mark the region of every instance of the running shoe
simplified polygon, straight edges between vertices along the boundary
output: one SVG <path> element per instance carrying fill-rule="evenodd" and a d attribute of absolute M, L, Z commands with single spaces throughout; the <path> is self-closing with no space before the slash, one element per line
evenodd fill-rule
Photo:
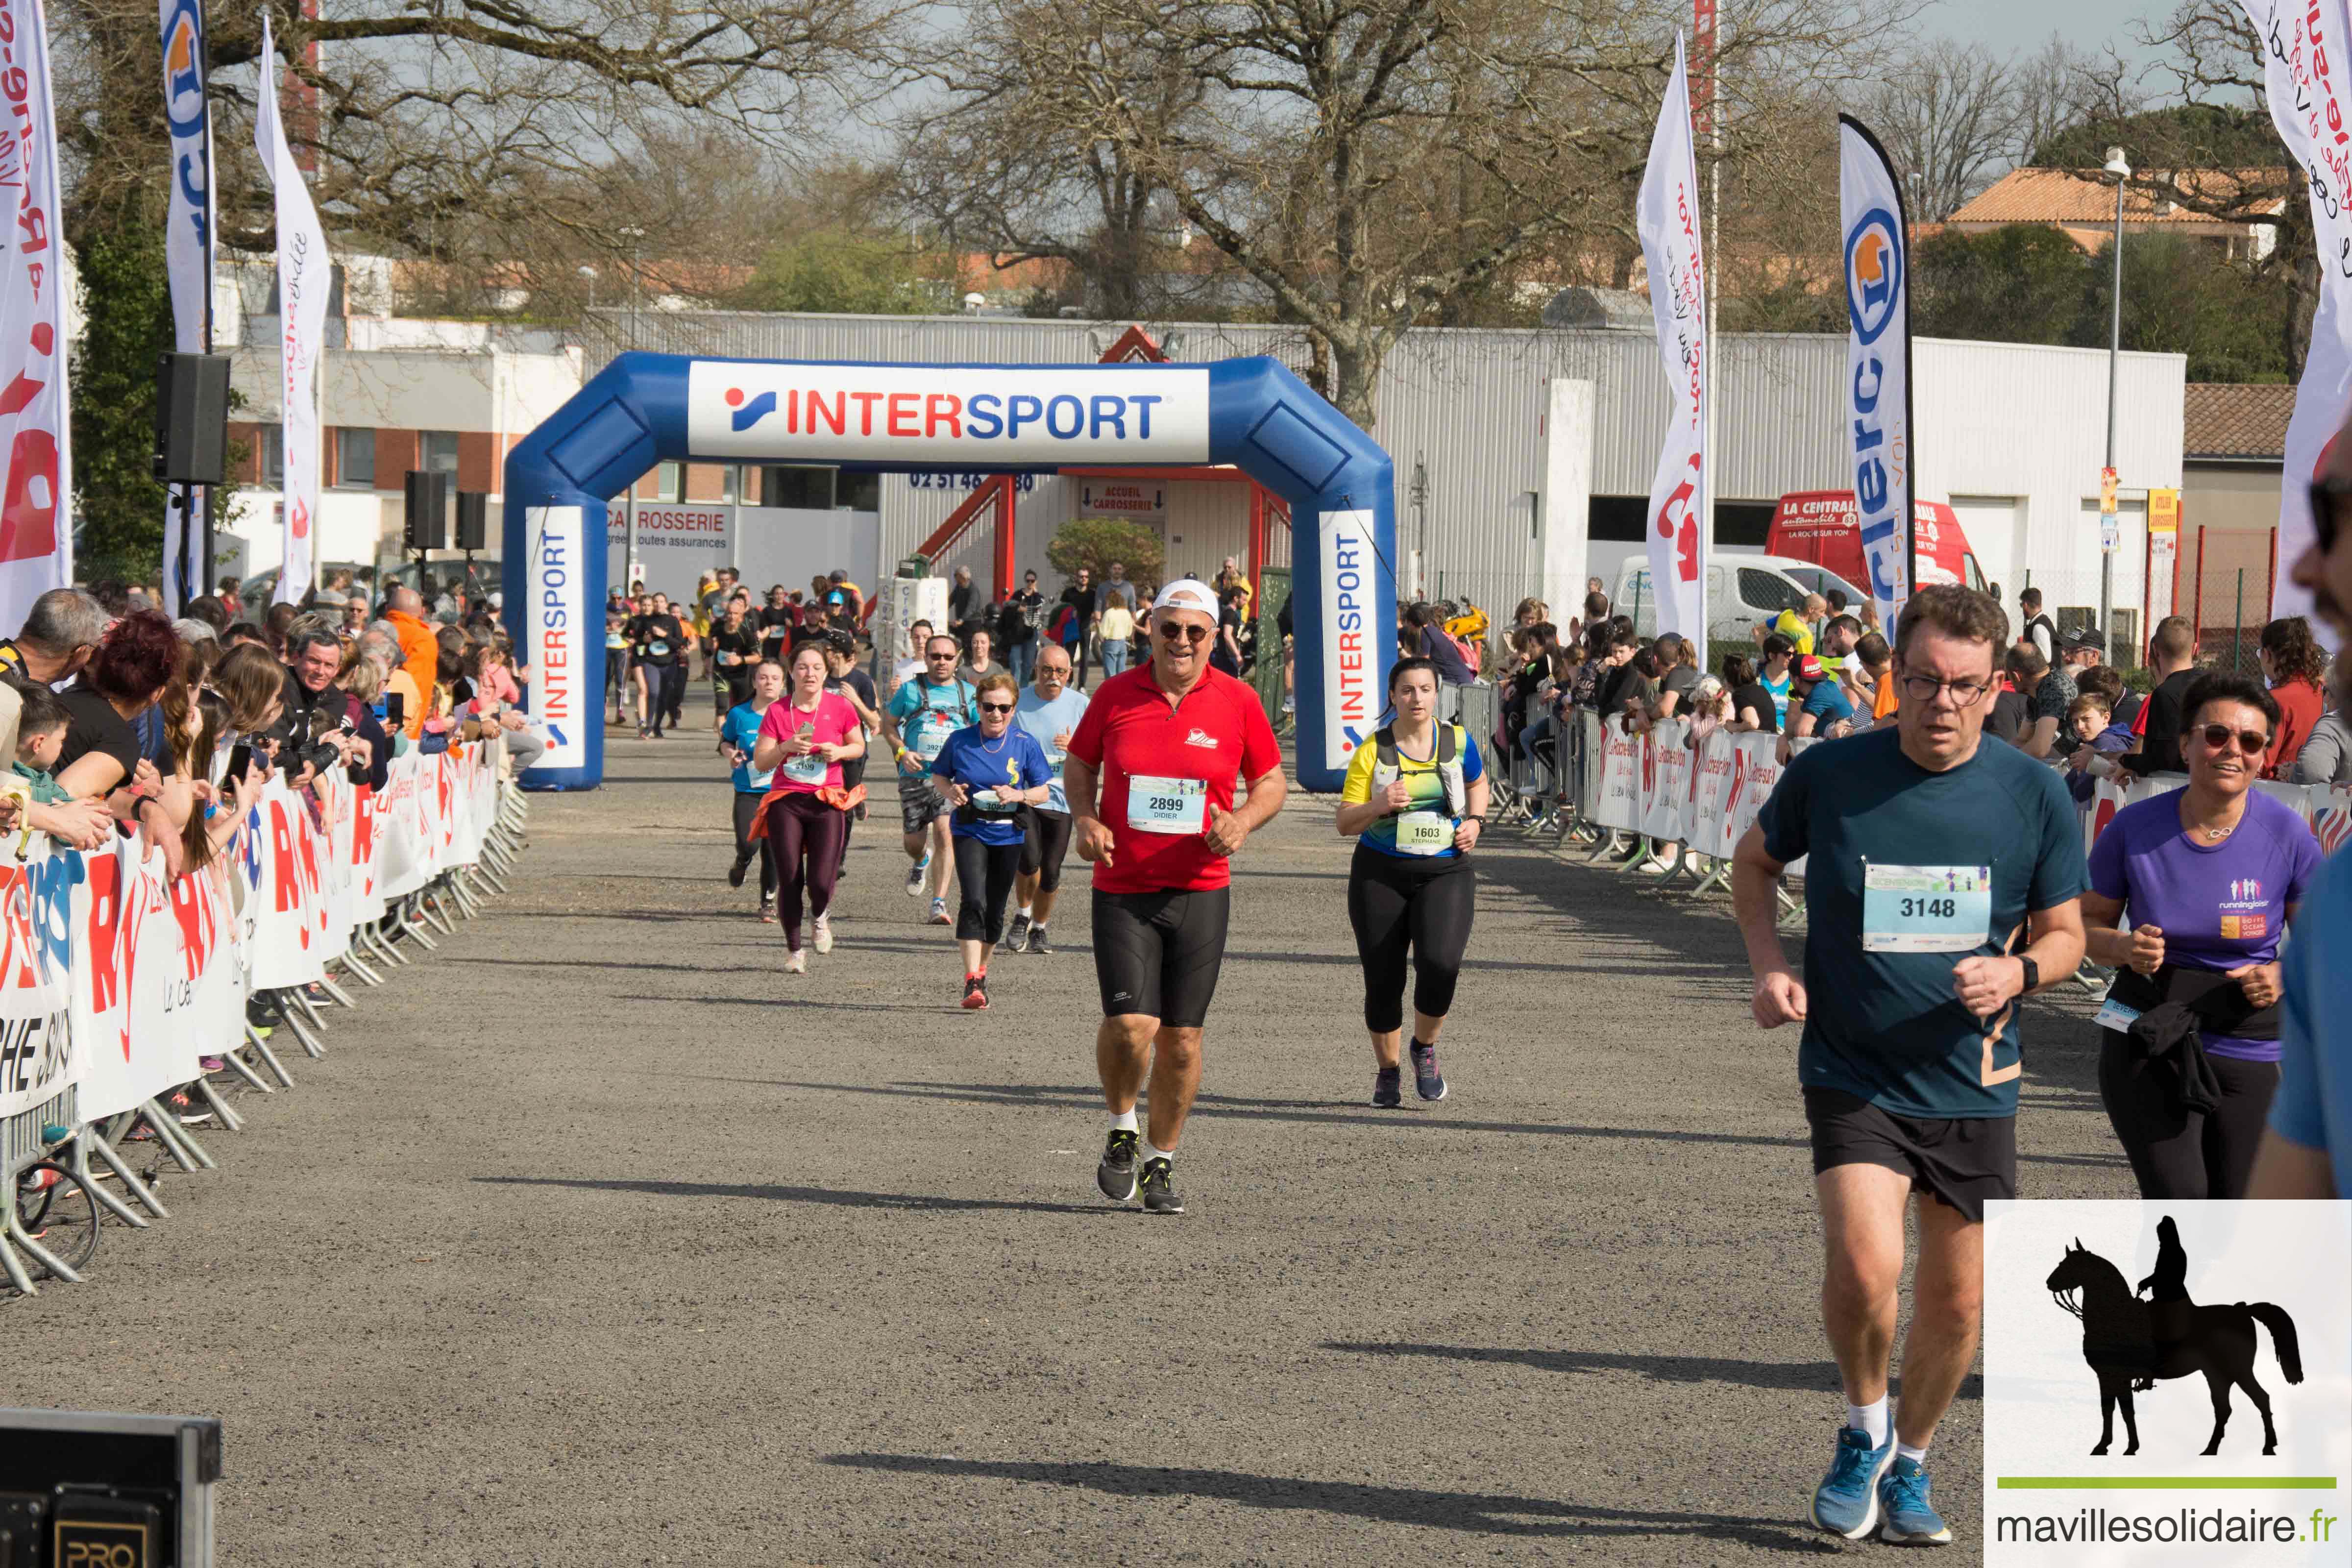
<path fill-rule="evenodd" d="M 930 853 L 927 850 L 923 857 L 911 866 L 905 883 L 905 893 L 910 897 L 919 897 L 922 894 L 926 877 L 930 861 Z"/>
<path fill-rule="evenodd" d="M 1025 950 L 1027 936 L 1032 925 L 1030 915 L 1015 911 L 1003 944 L 1006 951 L 1018 953 Z"/>
<path fill-rule="evenodd" d="M 1891 1432 L 1884 1447 L 1874 1449 L 1867 1434 L 1852 1426 L 1840 1426 L 1833 1463 L 1811 1497 L 1809 1512 L 1811 1522 L 1818 1528 L 1849 1540 L 1865 1539 L 1878 1524 L 1880 1517 L 1879 1481 L 1894 1462 L 1896 1448 Z"/>
<path fill-rule="evenodd" d="M 1416 1042 L 1410 1048 L 1418 1097 L 1426 1101 L 1437 1101 L 1445 1099 L 1448 1090 L 1446 1083 L 1439 1069 L 1435 1046 L 1424 1046 Z"/>
<path fill-rule="evenodd" d="M 784 966 L 786 973 L 798 974 L 805 974 L 807 971 L 807 962 L 805 951 L 799 949 L 793 949 L 789 952 Z"/>
<path fill-rule="evenodd" d="M 984 973 L 967 975 L 961 1005 L 966 1010 L 984 1010 L 990 1005 L 986 992 Z"/>
<path fill-rule="evenodd" d="M 730 888 L 739 888 L 742 885 L 752 857 L 739 855 L 732 862 L 727 878 Z"/>
<path fill-rule="evenodd" d="M 1145 1163 L 1139 1185 L 1145 1209 L 1155 1214 L 1181 1215 L 1185 1212 L 1183 1204 L 1172 1187 L 1172 1162 L 1164 1155 L 1151 1159 Z"/>
<path fill-rule="evenodd" d="M 1097 1173 L 1097 1186 L 1104 1195 L 1116 1202 L 1130 1202 L 1136 1195 L 1138 1188 L 1137 1152 L 1139 1134 L 1136 1131 L 1115 1128 L 1109 1131 Z"/>
<path fill-rule="evenodd" d="M 1049 940 L 1047 927 L 1040 923 L 1033 923 L 1029 930 L 1025 950 L 1029 954 L 1048 955 L 1054 952 Z"/>
<path fill-rule="evenodd" d="M 831 953 L 834 946 L 834 938 L 827 913 L 814 917 L 814 950 L 820 954 Z"/>
<path fill-rule="evenodd" d="M 1949 1527 L 1931 1504 L 1929 1475 L 1921 1462 L 1899 1456 L 1877 1485 L 1877 1496 L 1885 1518 L 1880 1538 L 1885 1542 L 1901 1545 L 1948 1545 L 1953 1541 Z"/>
<path fill-rule="evenodd" d="M 949 925 L 952 923 L 944 897 L 934 897 L 931 902 L 928 923 L 934 925 Z"/>
<path fill-rule="evenodd" d="M 760 906 L 759 918 L 764 923 L 778 923 L 775 899 L 772 896 L 763 899 Z"/>
<path fill-rule="evenodd" d="M 1390 1109 L 1398 1108 L 1401 1104 L 1401 1070 L 1399 1067 L 1388 1066 L 1378 1068 L 1370 1103 L 1376 1108 Z"/>

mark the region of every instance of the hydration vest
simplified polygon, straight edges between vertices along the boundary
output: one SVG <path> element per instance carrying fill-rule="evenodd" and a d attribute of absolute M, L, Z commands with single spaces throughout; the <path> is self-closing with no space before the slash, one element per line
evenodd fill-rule
<path fill-rule="evenodd" d="M 1466 799 L 1466 787 L 1462 762 L 1463 732 L 1459 724 L 1443 723 L 1438 726 L 1434 763 L 1444 788 L 1446 816 L 1458 820 L 1463 815 Z M 1402 775 L 1403 759 L 1393 736 L 1393 725 L 1381 727 L 1372 737 L 1377 759 L 1371 785 L 1376 795 Z"/>

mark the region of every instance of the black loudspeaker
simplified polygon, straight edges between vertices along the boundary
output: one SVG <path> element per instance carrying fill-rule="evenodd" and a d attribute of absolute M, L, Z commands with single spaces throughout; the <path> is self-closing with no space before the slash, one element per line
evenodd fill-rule
<path fill-rule="evenodd" d="M 159 481 L 216 486 L 226 482 L 226 422 L 229 402 L 229 359 L 226 355 L 170 353 L 158 356 L 154 471 Z"/>
<path fill-rule="evenodd" d="M 447 503 L 451 489 L 451 477 L 446 472 L 414 470 L 407 475 L 404 485 L 405 500 L 404 545 L 410 550 L 426 551 L 447 548 Z"/>
<path fill-rule="evenodd" d="M 457 523 L 455 549 L 465 552 L 487 550 L 488 511 L 488 494 L 485 492 L 469 492 L 461 490 L 457 493 Z"/>

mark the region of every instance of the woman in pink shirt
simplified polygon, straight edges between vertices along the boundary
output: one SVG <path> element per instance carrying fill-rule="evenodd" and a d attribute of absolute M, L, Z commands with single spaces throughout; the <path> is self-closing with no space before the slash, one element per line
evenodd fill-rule
<path fill-rule="evenodd" d="M 865 755 L 865 733 L 855 709 L 843 696 L 824 690 L 827 670 L 822 641 L 804 642 L 791 659 L 788 697 L 769 706 L 754 747 L 752 769 L 775 773 L 755 836 L 763 830 L 770 840 L 779 879 L 778 914 L 788 944 L 787 973 L 805 973 L 807 961 L 801 943 L 802 894 L 805 887 L 816 952 L 829 953 L 834 942 L 827 915 L 842 859 L 848 814 L 865 792 L 844 789 L 841 763 Z"/>

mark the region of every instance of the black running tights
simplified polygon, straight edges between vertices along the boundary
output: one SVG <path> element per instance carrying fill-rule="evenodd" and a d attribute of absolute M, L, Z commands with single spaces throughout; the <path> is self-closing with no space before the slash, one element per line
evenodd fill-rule
<path fill-rule="evenodd" d="M 846 829 L 845 814 L 805 791 L 780 795 L 769 809 L 768 839 L 773 848 L 780 877 L 778 915 L 790 950 L 801 948 L 802 894 L 805 887 L 808 914 L 813 918 L 825 914 L 834 895 L 841 863 L 840 841 Z"/>
<path fill-rule="evenodd" d="M 1413 959 L 1415 1010 L 1433 1017 L 1444 1017 L 1450 1010 L 1471 930 L 1475 905 L 1475 872 L 1467 861 L 1457 858 L 1403 858 L 1358 845 L 1351 868 L 1347 904 L 1364 973 L 1364 1015 L 1367 1029 L 1381 1034 L 1402 1029 L 1408 949 Z"/>
<path fill-rule="evenodd" d="M 2213 1054 L 2207 1057 L 2222 1090 L 2220 1104 L 2210 1112 L 2186 1113 L 2171 1104 L 2158 1075 L 2147 1072 L 2126 1033 L 2104 1029 L 2098 1075 L 2101 1096 L 2145 1200 L 2234 1200 L 2243 1198 L 2280 1070 L 2278 1063 L 2252 1061 Z"/>
<path fill-rule="evenodd" d="M 737 856 L 740 860 L 749 860 L 756 850 L 761 866 L 761 892 L 763 901 L 774 898 L 777 881 L 772 837 L 764 836 L 755 840 L 749 837 L 751 825 L 757 819 L 760 802 L 764 798 L 764 792 L 738 792 L 734 795 L 734 826 L 738 843 Z"/>
<path fill-rule="evenodd" d="M 1024 846 L 1019 838 L 1009 844 L 992 844 L 975 837 L 957 834 L 952 839 L 954 862 L 960 884 L 961 901 L 956 927 L 957 939 L 995 942 L 1003 934 L 1005 910 L 1015 880 Z"/>

